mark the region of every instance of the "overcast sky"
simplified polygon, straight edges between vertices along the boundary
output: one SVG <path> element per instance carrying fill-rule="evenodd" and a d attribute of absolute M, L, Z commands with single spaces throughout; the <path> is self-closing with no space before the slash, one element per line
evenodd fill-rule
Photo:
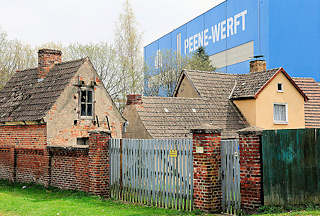
<path fill-rule="evenodd" d="M 9 39 L 17 39 L 28 43 L 34 46 L 53 41 L 67 44 L 73 42 L 85 43 L 105 41 L 112 43 L 114 35 L 115 24 L 122 9 L 124 0 L 47 0 L 1 0 L 0 15 L 0 28 L 8 33 Z M 150 43 L 159 37 L 169 32 L 225 0 L 130 0 L 140 28 L 143 33 L 143 45 Z"/>

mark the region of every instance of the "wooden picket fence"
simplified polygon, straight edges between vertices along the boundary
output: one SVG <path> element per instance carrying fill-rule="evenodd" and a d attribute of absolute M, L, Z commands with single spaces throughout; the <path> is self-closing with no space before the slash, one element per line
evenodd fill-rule
<path fill-rule="evenodd" d="M 193 210 L 193 169 L 192 146 L 192 139 L 111 139 L 110 145 L 111 193 L 112 198 L 130 202 L 140 203 L 157 207 L 172 208 L 184 210 Z"/>
<path fill-rule="evenodd" d="M 221 160 L 222 182 L 222 207 L 224 212 L 230 214 L 237 214 L 241 207 L 240 188 L 240 163 L 239 142 L 236 138 L 231 140 L 221 140 Z"/>

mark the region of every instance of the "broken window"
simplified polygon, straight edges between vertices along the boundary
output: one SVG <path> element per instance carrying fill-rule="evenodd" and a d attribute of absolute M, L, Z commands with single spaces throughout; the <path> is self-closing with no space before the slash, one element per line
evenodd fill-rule
<path fill-rule="evenodd" d="M 92 116 L 93 116 L 93 93 L 92 89 L 87 89 L 81 89 L 80 96 L 80 113 L 81 117 Z"/>

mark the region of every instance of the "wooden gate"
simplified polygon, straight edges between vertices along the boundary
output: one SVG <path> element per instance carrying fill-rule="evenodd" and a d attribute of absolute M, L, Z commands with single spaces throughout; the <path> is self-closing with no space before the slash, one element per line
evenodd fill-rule
<path fill-rule="evenodd" d="M 134 202 L 161 207 L 188 210 L 193 210 L 193 170 L 192 147 L 192 139 L 112 139 L 110 143 L 111 193 L 111 198 L 120 199 L 125 201 Z"/>
<path fill-rule="evenodd" d="M 236 214 L 240 209 L 241 202 L 240 195 L 240 176 L 239 143 L 237 139 L 230 140 L 221 140 L 221 160 L 222 182 L 222 205 L 224 212 L 231 214 Z"/>

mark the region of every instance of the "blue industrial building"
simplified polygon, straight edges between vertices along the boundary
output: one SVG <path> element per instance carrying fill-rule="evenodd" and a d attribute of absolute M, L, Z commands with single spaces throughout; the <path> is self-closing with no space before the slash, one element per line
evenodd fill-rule
<path fill-rule="evenodd" d="M 263 55 L 267 63 L 267 68 L 283 67 L 293 77 L 313 77 L 315 80 L 320 81 L 320 0 L 227 0 L 144 47 L 144 58 L 147 65 L 152 71 L 159 66 L 159 54 L 165 50 L 170 50 L 183 56 L 189 55 L 199 47 L 203 46 L 218 71 L 230 73 L 247 73 L 249 70 L 249 61 L 254 56 Z M 148 88 L 148 79 L 145 79 L 145 88 Z"/>

